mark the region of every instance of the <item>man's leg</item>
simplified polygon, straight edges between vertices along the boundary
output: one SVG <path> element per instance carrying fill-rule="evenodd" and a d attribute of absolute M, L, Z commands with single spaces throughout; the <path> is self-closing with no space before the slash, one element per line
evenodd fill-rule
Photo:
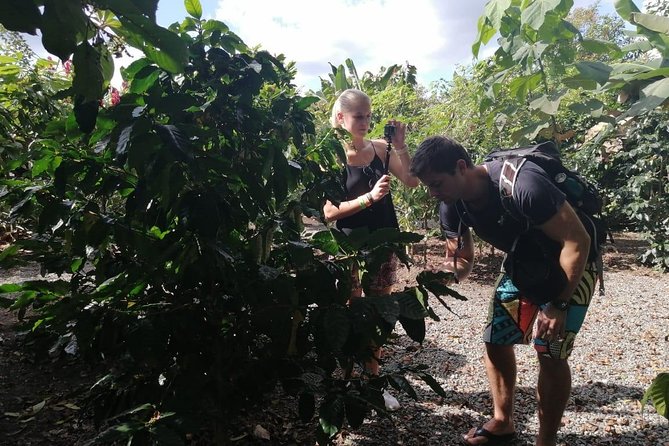
<path fill-rule="evenodd" d="M 486 350 L 484 360 L 494 407 L 493 418 L 481 426 L 487 431 L 495 435 L 501 435 L 511 433 L 515 431 L 513 420 L 514 401 L 516 377 L 516 359 L 513 345 L 502 345 L 486 343 Z M 471 445 L 484 444 L 490 440 L 484 436 L 475 436 L 476 428 L 472 428 L 463 438 Z"/>
<path fill-rule="evenodd" d="M 539 426 L 539 434 L 536 442 L 536 446 L 555 446 L 557 441 L 557 432 L 560 427 L 562 416 L 569 398 L 571 387 L 571 374 L 567 359 L 554 359 L 540 355 L 538 355 L 540 369 L 539 374 L 537 391 Z"/>

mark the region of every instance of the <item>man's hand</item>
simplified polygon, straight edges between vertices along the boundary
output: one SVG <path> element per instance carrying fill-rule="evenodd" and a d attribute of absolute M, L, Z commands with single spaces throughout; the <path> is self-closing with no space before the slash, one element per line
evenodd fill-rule
<path fill-rule="evenodd" d="M 539 312 L 533 334 L 533 338 L 538 338 L 549 342 L 553 342 L 559 340 L 564 339 L 566 322 L 567 311 L 560 310 L 549 304 Z"/>

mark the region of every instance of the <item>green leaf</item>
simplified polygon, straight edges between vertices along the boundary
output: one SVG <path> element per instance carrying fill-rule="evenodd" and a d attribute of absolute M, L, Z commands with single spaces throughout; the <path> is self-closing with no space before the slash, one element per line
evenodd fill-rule
<path fill-rule="evenodd" d="M 555 95 L 554 97 L 550 97 L 546 95 L 542 95 L 542 96 L 535 99 L 530 102 L 529 107 L 534 110 L 539 110 L 544 113 L 548 115 L 553 116 L 557 114 L 561 100 L 564 95 Z"/>
<path fill-rule="evenodd" d="M 91 46 L 86 40 L 76 47 L 73 58 L 74 71 L 75 71 L 72 87 L 74 94 L 82 96 L 83 102 L 96 101 L 102 98 L 105 91 L 103 87 L 105 79 L 100 62 L 101 56 L 97 49 Z"/>
<path fill-rule="evenodd" d="M 425 319 L 411 319 L 406 317 L 400 316 L 399 321 L 402 326 L 409 337 L 414 341 L 420 343 L 424 341 L 426 333 Z"/>
<path fill-rule="evenodd" d="M 45 0 L 41 26 L 42 40 L 45 49 L 58 57 L 63 61 L 67 60 L 74 51 L 79 43 L 87 37 L 88 25 L 88 21 L 81 8 L 81 2 L 78 0 Z"/>
<path fill-rule="evenodd" d="M 485 16 L 490 21 L 488 22 L 493 29 L 498 30 L 501 25 L 502 19 L 506 13 L 507 9 L 511 6 L 513 0 L 491 0 L 486 3 L 484 11 L 485 11 Z"/>
<path fill-rule="evenodd" d="M 644 394 L 641 402 L 642 404 L 642 409 L 649 400 L 659 414 L 669 420 L 669 373 L 664 372 L 659 374 L 658 374 Z"/>
<path fill-rule="evenodd" d="M 199 0 L 184 0 L 184 4 L 187 12 L 196 19 L 201 19 L 202 15 L 202 8 L 201 4 Z"/>
<path fill-rule="evenodd" d="M 332 438 L 341 428 L 343 424 L 345 411 L 344 398 L 339 395 L 328 395 L 322 403 L 319 411 L 320 419 L 319 419 L 321 428 L 328 438 Z"/>
<path fill-rule="evenodd" d="M 407 394 L 416 400 L 418 398 L 416 392 L 408 381 L 404 376 L 400 375 L 393 374 L 388 376 L 388 381 L 392 387 L 403 392 Z"/>
<path fill-rule="evenodd" d="M 137 13 L 126 3 L 120 0 L 107 0 L 111 8 L 118 16 L 122 26 L 116 31 L 128 40 L 129 44 L 143 51 L 146 56 L 168 72 L 175 73 L 181 73 L 188 61 L 188 49 L 185 42 L 175 33 L 157 25 L 147 18 Z"/>
<path fill-rule="evenodd" d="M 616 59 L 622 56 L 622 51 L 619 46 L 612 42 L 596 39 L 583 39 L 581 42 L 582 47 L 587 51 L 592 53 L 609 55 L 611 58 Z"/>
<path fill-rule="evenodd" d="M 358 396 L 357 395 L 353 396 L 347 393 L 345 400 L 345 404 L 346 418 L 351 428 L 356 429 L 362 425 L 367 414 L 367 403 Z"/>
<path fill-rule="evenodd" d="M 519 101 L 524 102 L 530 93 L 534 91 L 540 84 L 542 79 L 541 73 L 537 73 L 527 76 L 521 76 L 514 79 L 509 83 L 509 92 L 515 96 Z"/>
<path fill-rule="evenodd" d="M 339 65 L 338 69 L 333 67 L 336 73 L 334 83 L 336 91 L 341 92 L 349 88 L 350 86 L 346 77 L 345 69 L 343 65 Z"/>
<path fill-rule="evenodd" d="M 351 325 L 347 310 L 336 307 L 327 311 L 323 323 L 324 334 L 333 351 L 337 352 L 341 351 L 349 336 Z"/>
<path fill-rule="evenodd" d="M 400 306 L 400 315 L 407 318 L 412 319 L 424 319 L 428 314 L 422 303 L 415 294 L 405 292 L 401 293 L 397 296 L 397 300 Z"/>
<path fill-rule="evenodd" d="M 480 16 L 478 22 L 478 33 L 477 38 L 472 47 L 472 52 L 475 58 L 477 57 L 481 46 L 487 44 L 490 40 L 497 32 L 497 31 L 484 16 Z"/>
<path fill-rule="evenodd" d="M 595 61 L 586 61 L 584 62 L 578 62 L 576 65 L 577 70 L 585 77 L 596 81 L 598 84 L 603 85 L 608 81 L 612 68 L 608 65 L 601 62 Z"/>
<path fill-rule="evenodd" d="M 627 21 L 631 22 L 632 17 L 632 13 L 640 12 L 635 3 L 631 0 L 614 0 L 614 5 L 617 12 L 621 17 Z"/>
<path fill-rule="evenodd" d="M 550 13 L 560 6 L 562 0 L 535 0 L 525 9 L 521 12 L 521 25 L 526 25 L 535 30 L 539 30 L 543 24 L 547 14 Z"/>
<path fill-rule="evenodd" d="M 416 372 L 416 375 L 421 379 L 436 393 L 440 396 L 445 398 L 447 396 L 445 391 L 441 385 L 437 382 L 435 378 L 430 375 L 426 373 L 420 372 Z"/>
<path fill-rule="evenodd" d="M 562 81 L 563 85 L 571 89 L 575 89 L 594 90 L 598 88 L 598 85 L 596 81 L 588 77 L 579 74 L 577 75 L 563 78 Z"/>
<path fill-rule="evenodd" d="M 40 27 L 41 21 L 41 14 L 36 4 L 30 0 L 5 0 L 0 3 L 0 23 L 9 31 L 23 32 L 33 35 L 37 34 L 36 30 Z"/>
<path fill-rule="evenodd" d="M 315 103 L 321 101 L 321 98 L 317 96 L 307 96 L 299 99 L 295 105 L 295 108 L 299 110 L 305 110 L 310 106 Z"/>
<path fill-rule="evenodd" d="M 624 113 L 617 118 L 618 121 L 631 116 L 637 116 L 641 114 L 646 113 L 658 107 L 666 102 L 669 97 L 669 78 L 664 78 L 649 85 L 642 90 L 642 97 L 635 103 Z"/>
<path fill-rule="evenodd" d="M 9 293 L 13 293 L 22 291 L 24 289 L 24 285 L 20 284 L 3 284 L 1 285 L 0 286 L 0 294 Z M 5 248 L 1 253 L 0 251 L 0 256 L 4 255 L 5 251 L 6 251 L 12 247 L 8 247 L 10 248 Z M 2 260 L 1 257 L 0 260 Z"/>
<path fill-rule="evenodd" d="M 591 99 L 584 103 L 575 103 L 569 105 L 569 109 L 576 113 L 586 115 L 590 115 L 594 117 L 598 117 L 602 115 L 604 111 L 604 104 L 600 101 L 596 99 Z"/>
<path fill-rule="evenodd" d="M 339 245 L 330 230 L 326 230 L 315 233 L 312 237 L 311 243 L 315 248 L 319 249 L 325 253 L 331 255 L 336 255 L 339 250 Z"/>

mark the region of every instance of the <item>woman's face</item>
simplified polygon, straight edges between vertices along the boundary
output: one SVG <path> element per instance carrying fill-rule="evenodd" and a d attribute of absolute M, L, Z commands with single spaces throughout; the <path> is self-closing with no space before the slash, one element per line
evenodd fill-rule
<path fill-rule="evenodd" d="M 340 120 L 342 127 L 354 136 L 365 137 L 369 130 L 371 115 L 371 106 L 365 101 L 357 101 L 351 108 L 344 112 L 340 112 Z"/>

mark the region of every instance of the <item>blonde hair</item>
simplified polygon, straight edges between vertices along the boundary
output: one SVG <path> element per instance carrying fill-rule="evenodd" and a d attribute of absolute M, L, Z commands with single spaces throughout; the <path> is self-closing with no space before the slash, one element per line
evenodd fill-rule
<path fill-rule="evenodd" d="M 346 89 L 338 97 L 333 106 L 331 119 L 330 121 L 333 128 L 337 128 L 341 127 L 338 118 L 338 114 L 341 112 L 346 112 L 350 110 L 362 100 L 371 106 L 371 100 L 369 96 L 360 90 L 356 89 Z"/>

